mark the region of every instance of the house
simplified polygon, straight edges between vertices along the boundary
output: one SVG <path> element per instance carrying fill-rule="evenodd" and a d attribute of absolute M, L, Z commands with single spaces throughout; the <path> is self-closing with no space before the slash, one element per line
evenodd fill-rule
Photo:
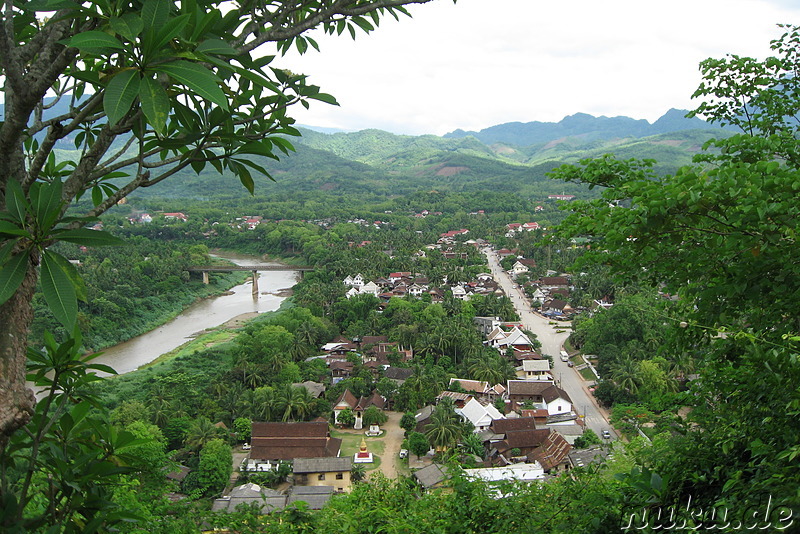
<path fill-rule="evenodd" d="M 380 294 L 381 291 L 379 286 L 374 282 L 371 281 L 366 283 L 360 288 L 359 293 L 362 294 L 371 294 L 376 297 Z"/>
<path fill-rule="evenodd" d="M 268 488 L 264 488 L 254 483 L 248 483 L 233 488 L 230 492 L 230 494 L 217 499 L 212 503 L 212 511 L 234 512 L 240 504 L 250 505 L 256 504 L 262 514 L 270 513 L 276 510 L 280 510 L 285 507 L 287 498 L 284 494 Z"/>
<path fill-rule="evenodd" d="M 320 510 L 329 500 L 335 488 L 328 486 L 293 486 L 287 495 L 268 488 L 264 488 L 254 483 L 250 483 L 234 487 L 228 495 L 216 499 L 212 505 L 212 512 L 234 512 L 239 504 L 250 505 L 256 504 L 262 514 L 267 514 L 277 510 L 281 510 L 297 501 L 302 501 L 306 503 L 308 510 Z"/>
<path fill-rule="evenodd" d="M 414 372 L 411 368 L 389 367 L 384 370 L 384 376 L 395 382 L 398 386 L 403 384 Z"/>
<path fill-rule="evenodd" d="M 293 471 L 295 484 L 306 486 L 332 486 L 337 493 L 348 492 L 351 488 L 351 472 L 353 461 L 350 456 L 340 457 L 298 458 L 293 463 Z"/>
<path fill-rule="evenodd" d="M 355 418 L 354 429 L 362 429 L 362 419 L 364 411 L 371 406 L 374 406 L 381 410 L 385 408 L 386 399 L 380 395 L 375 390 L 369 397 L 360 397 L 358 400 L 347 388 L 333 405 L 335 424 L 339 424 L 339 416 L 342 411 L 349 408 L 354 412 Z"/>
<path fill-rule="evenodd" d="M 543 359 L 529 359 L 523 361 L 521 366 L 516 369 L 516 373 L 519 378 L 523 380 L 553 381 L 553 377 L 550 371 L 550 364 L 549 360 Z"/>
<path fill-rule="evenodd" d="M 324 421 L 314 421 L 310 422 L 293 422 L 289 423 L 267 422 L 253 422 L 251 428 L 251 448 L 249 456 L 251 460 L 271 461 L 292 460 L 299 458 L 334 457 L 338 456 L 341 445 L 341 439 L 331 437 L 329 432 L 328 423 Z"/>
<path fill-rule="evenodd" d="M 567 393 L 550 382 L 544 381 L 510 380 L 507 383 L 507 396 L 511 403 L 513 409 L 526 402 L 532 403 L 536 408 L 547 409 L 549 417 L 556 416 L 570 415 L 574 414 L 571 400 Z"/>
<path fill-rule="evenodd" d="M 335 379 L 340 379 L 349 377 L 353 371 L 354 365 L 351 361 L 332 361 L 329 365 L 329 369 L 334 380 Z"/>
<path fill-rule="evenodd" d="M 548 195 L 548 199 L 556 200 L 569 201 L 575 198 L 575 196 L 573 195 L 559 194 L 561 195 Z"/>
<path fill-rule="evenodd" d="M 413 475 L 417 482 L 427 490 L 439 488 L 443 487 L 445 482 L 450 478 L 447 472 L 447 467 L 442 465 L 435 464 L 431 464 L 414 472 Z"/>
<path fill-rule="evenodd" d="M 474 395 L 478 398 L 482 398 L 491 401 L 502 395 L 505 391 L 505 386 L 498 384 L 490 386 L 488 382 L 455 378 L 451 378 L 449 382 L 449 386 L 457 384 L 468 393 Z"/>
<path fill-rule="evenodd" d="M 334 491 L 334 487 L 330 486 L 293 486 L 287 498 L 287 506 L 291 505 L 299 501 L 304 502 L 308 510 L 321 510 L 330 499 Z"/>
<path fill-rule="evenodd" d="M 519 258 L 512 267 L 510 271 L 513 277 L 515 277 L 521 274 L 529 272 L 529 270 L 536 267 L 536 262 L 532 259 Z"/>
<path fill-rule="evenodd" d="M 556 315 L 561 316 L 571 313 L 575 310 L 565 301 L 557 299 L 547 299 L 542 305 L 542 312 L 546 315 Z"/>
<path fill-rule="evenodd" d="M 472 398 L 461 408 L 455 408 L 456 414 L 460 415 L 464 421 L 469 421 L 474 426 L 475 432 L 481 432 L 488 429 L 495 420 L 506 418 L 491 404 L 483 405 L 474 398 Z"/>
<path fill-rule="evenodd" d="M 389 274 L 388 281 L 393 284 L 398 282 L 404 278 L 404 277 L 408 277 L 410 278 L 412 274 L 411 272 L 394 272 Z"/>
<path fill-rule="evenodd" d="M 456 299 L 465 300 L 467 293 L 463 285 L 451 286 L 452 295 Z"/>
<path fill-rule="evenodd" d="M 320 398 L 324 393 L 326 388 L 324 384 L 312 381 L 306 381 L 301 383 L 293 383 L 292 386 L 295 387 L 302 387 L 306 389 L 309 393 L 312 398 Z"/>
<path fill-rule="evenodd" d="M 352 286 L 360 290 L 360 289 L 365 283 L 364 276 L 360 273 L 359 273 L 353 277 L 351 283 Z"/>
<path fill-rule="evenodd" d="M 422 285 L 414 283 L 408 287 L 408 294 L 414 297 L 421 297 L 422 294 L 427 291 L 428 288 L 427 285 Z"/>
<path fill-rule="evenodd" d="M 540 282 L 540 286 L 546 288 L 569 288 L 569 278 L 560 276 L 558 277 L 545 277 L 541 278 Z"/>
<path fill-rule="evenodd" d="M 602 463 L 609 459 L 613 459 L 613 453 L 608 450 L 598 445 L 585 449 L 572 450 L 568 455 L 571 468 L 582 467 L 595 463 Z"/>
<path fill-rule="evenodd" d="M 512 481 L 522 481 L 543 480 L 546 476 L 543 467 L 537 462 L 535 463 L 522 463 L 496 467 L 464 469 L 464 473 L 466 477 L 474 480 L 481 480 L 487 482 Z"/>
<path fill-rule="evenodd" d="M 527 231 L 528 232 L 541 229 L 541 227 L 538 222 L 526 222 L 528 223 L 524 223 L 521 227 L 521 230 Z"/>
<path fill-rule="evenodd" d="M 490 460 L 494 463 L 507 464 L 521 458 L 530 463 L 538 462 L 547 473 L 568 469 L 569 463 L 568 454 L 572 448 L 562 435 L 551 429 L 526 429 L 524 430 L 514 430 L 506 432 L 502 439 L 491 441 L 487 444 Z"/>
<path fill-rule="evenodd" d="M 453 400 L 453 404 L 456 408 L 460 408 L 464 406 L 469 400 L 473 398 L 472 394 L 466 393 L 457 392 L 449 391 L 442 391 L 436 398 L 437 403 L 444 398 L 449 398 Z"/>
<path fill-rule="evenodd" d="M 473 322 L 474 322 L 478 331 L 485 336 L 487 336 L 493 331 L 499 328 L 501 322 L 499 317 L 483 317 L 477 316 L 473 318 Z"/>
<path fill-rule="evenodd" d="M 183 222 L 187 222 L 188 218 L 184 213 L 178 212 L 175 212 L 171 213 L 164 213 L 163 216 L 166 220 L 179 220 Z"/>
<path fill-rule="evenodd" d="M 347 388 L 345 390 L 334 404 L 333 408 L 334 414 L 334 424 L 339 424 L 339 414 L 346 409 L 353 410 L 358 401 L 354 395 Z"/>
<path fill-rule="evenodd" d="M 489 345 L 501 352 L 505 351 L 509 348 L 520 351 L 530 351 L 533 345 L 530 339 L 522 332 L 518 326 L 514 326 L 511 331 L 505 332 L 498 326 L 486 337 Z"/>

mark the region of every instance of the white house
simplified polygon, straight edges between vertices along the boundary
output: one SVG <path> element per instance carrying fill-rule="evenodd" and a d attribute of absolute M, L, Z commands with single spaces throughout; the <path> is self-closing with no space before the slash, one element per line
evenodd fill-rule
<path fill-rule="evenodd" d="M 414 283 L 408 287 L 407 292 L 412 296 L 416 297 L 420 297 L 423 293 L 427 291 L 428 287 L 427 286 Z"/>
<path fill-rule="evenodd" d="M 465 300 L 467 293 L 464 287 L 460 285 L 456 286 L 452 286 L 451 289 L 454 298 L 462 300 Z"/>
<path fill-rule="evenodd" d="M 371 294 L 377 297 L 381 290 L 379 286 L 374 282 L 370 281 L 362 286 L 360 289 L 360 294 Z"/>
<path fill-rule="evenodd" d="M 540 360 L 524 360 L 522 365 L 515 370 L 518 377 L 524 380 L 553 381 L 553 377 L 550 371 L 550 364 L 548 360 L 544 359 Z"/>
<path fill-rule="evenodd" d="M 498 411 L 493 404 L 483 405 L 474 398 L 470 398 L 463 408 L 458 408 L 454 411 L 465 420 L 471 422 L 475 428 L 476 433 L 487 430 L 494 420 L 505 419 L 505 416 Z"/>
<path fill-rule="evenodd" d="M 352 280 L 352 286 L 358 288 L 360 291 L 360 289 L 365 283 L 363 275 L 360 273 L 356 275 L 355 275 Z"/>
<path fill-rule="evenodd" d="M 504 351 L 509 347 L 513 347 L 519 350 L 531 350 L 533 345 L 531 341 L 516 325 L 510 332 L 504 332 L 498 328 L 491 332 L 488 338 L 490 345 L 500 351 Z"/>

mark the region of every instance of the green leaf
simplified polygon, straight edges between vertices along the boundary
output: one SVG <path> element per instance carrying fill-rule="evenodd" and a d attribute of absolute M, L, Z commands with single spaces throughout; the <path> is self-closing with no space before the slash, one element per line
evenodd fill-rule
<path fill-rule="evenodd" d="M 4 265 L 0 271 L 0 304 L 6 302 L 14 293 L 23 281 L 27 268 L 29 255 L 27 251 L 22 252 L 22 253 L 12 256 L 10 260 Z"/>
<path fill-rule="evenodd" d="M 225 41 L 221 39 L 207 39 L 197 46 L 196 51 L 205 54 L 210 54 L 228 56 L 234 56 L 238 55 L 238 51 Z"/>
<path fill-rule="evenodd" d="M 41 274 L 41 285 L 44 296 L 49 308 L 57 320 L 69 330 L 73 329 L 77 316 L 77 298 L 75 288 L 69 276 L 62 268 L 58 260 L 54 258 L 55 254 L 46 249 L 42 255 Z"/>
<path fill-rule="evenodd" d="M 139 90 L 139 96 L 144 114 L 148 122 L 159 135 L 163 135 L 166 129 L 166 124 L 170 109 L 170 102 L 167 94 L 163 87 L 154 80 L 148 78 L 144 78 Z"/>
<path fill-rule="evenodd" d="M 82 51 L 90 53 L 104 53 L 113 50 L 122 50 L 125 48 L 124 44 L 115 37 L 101 31 L 93 30 L 75 35 L 67 42 L 68 46 L 75 47 Z"/>
<path fill-rule="evenodd" d="M 16 224 L 6 221 L 0 220 L 0 236 L 29 236 L 30 234 L 26 229 L 21 228 Z"/>
<path fill-rule="evenodd" d="M 335 97 L 329 94 L 323 93 L 318 93 L 310 97 L 316 100 L 330 104 L 338 106 L 338 102 Z"/>
<path fill-rule="evenodd" d="M 111 27 L 115 32 L 131 41 L 136 40 L 137 36 L 144 30 L 144 23 L 139 15 L 132 13 L 128 13 L 120 17 L 112 17 L 110 20 Z"/>
<path fill-rule="evenodd" d="M 228 101 L 220 86 L 222 82 L 213 72 L 199 65 L 182 60 L 178 60 L 173 62 L 157 66 L 155 70 L 168 74 L 170 77 L 191 89 L 198 95 L 216 104 L 225 110 L 228 110 Z"/>
<path fill-rule="evenodd" d="M 159 30 L 162 27 L 169 16 L 170 10 L 170 4 L 169 0 L 147 0 L 142 7 L 142 20 L 144 27 L 155 32 Z"/>
<path fill-rule="evenodd" d="M 104 109 L 108 118 L 110 124 L 116 124 L 130 109 L 139 93 L 139 89 L 140 81 L 139 74 L 136 70 L 131 69 L 124 70 L 114 76 L 109 83 L 106 89 L 103 100 Z"/>
<path fill-rule="evenodd" d="M 50 183 L 46 184 L 42 183 L 36 183 L 31 186 L 29 194 L 32 210 L 39 227 L 47 229 L 51 228 L 61 213 L 62 198 L 62 184 L 59 179 L 55 179 Z"/>
<path fill-rule="evenodd" d="M 21 224 L 25 223 L 27 213 L 30 207 L 25 197 L 25 195 L 19 183 L 12 179 L 6 185 L 5 199 L 7 211 L 12 215 L 15 221 Z"/>
<path fill-rule="evenodd" d="M 170 18 L 166 24 L 164 24 L 152 44 L 155 50 L 160 50 L 164 48 L 166 44 L 179 35 L 188 22 L 190 17 L 187 13 L 174 18 Z"/>
<path fill-rule="evenodd" d="M 89 246 L 117 246 L 125 244 L 123 240 L 104 231 L 92 230 L 85 228 L 69 230 L 54 233 L 54 237 L 59 240 Z"/>

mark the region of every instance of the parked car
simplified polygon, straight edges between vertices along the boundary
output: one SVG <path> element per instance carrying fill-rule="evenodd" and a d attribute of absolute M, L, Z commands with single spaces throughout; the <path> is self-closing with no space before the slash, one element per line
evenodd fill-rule
<path fill-rule="evenodd" d="M 406 449 L 401 449 L 399 452 L 399 456 L 401 459 L 406 458 L 407 458 L 408 454 L 408 450 Z"/>
<path fill-rule="evenodd" d="M 242 446 L 242 450 L 249 450 L 251 449 L 251 445 L 248 443 L 244 443 Z"/>

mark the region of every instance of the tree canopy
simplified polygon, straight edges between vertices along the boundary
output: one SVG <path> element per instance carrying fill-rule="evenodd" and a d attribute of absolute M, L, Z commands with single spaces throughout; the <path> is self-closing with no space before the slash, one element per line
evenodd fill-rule
<path fill-rule="evenodd" d="M 8 2 L 0 18 L 0 76 L 3 80 L 3 120 L 0 124 L 0 314 L 0 434 L 4 438 L 31 418 L 32 400 L 24 385 L 26 335 L 31 322 L 31 299 L 40 273 L 45 296 L 59 321 L 72 331 L 77 313 L 74 300 L 83 295 L 73 268 L 61 256 L 45 249 L 59 239 L 87 245 L 109 244 L 114 240 L 81 228 L 86 221 L 101 214 L 136 189 L 150 187 L 183 171 L 201 172 L 207 165 L 237 177 L 248 190 L 253 191 L 253 173 L 267 174 L 258 158 L 275 158 L 294 149 L 285 137 L 299 135 L 287 110 L 298 103 L 307 107 L 312 100 L 335 104 L 335 99 L 307 81 L 307 76 L 271 65 L 276 56 L 295 46 L 301 53 L 318 44 L 303 33 L 315 28 L 337 35 L 374 31 L 382 17 L 408 15 L 405 5 L 426 3 L 431 0 L 243 1 L 208 0 L 200 1 L 150 0 L 125 2 L 40 0 L 31 2 Z M 79 204 L 78 218 L 64 218 L 68 207 L 84 197 L 91 201 Z"/>
<path fill-rule="evenodd" d="M 800 294 L 800 278 L 797 240 L 800 181 L 800 144 L 797 123 L 800 112 L 800 84 L 798 80 L 800 29 L 786 26 L 784 35 L 772 43 L 773 57 L 761 60 L 733 55 L 702 62 L 703 82 L 695 95 L 704 101 L 692 114 L 743 129 L 741 134 L 709 142 L 691 165 L 680 168 L 674 175 L 658 176 L 652 172 L 653 161 L 619 160 L 609 156 L 559 168 L 553 177 L 603 187 L 601 200 L 574 203 L 560 231 L 562 237 L 588 236 L 596 241 L 581 262 L 607 264 L 619 277 L 645 279 L 665 295 L 677 296 L 670 313 L 653 316 L 671 336 L 669 351 L 697 355 L 699 378 L 691 386 L 692 409 L 680 433 L 673 440 L 674 453 L 649 460 L 666 482 L 661 498 L 670 503 L 685 502 L 690 495 L 698 505 L 747 502 L 782 494 L 787 506 L 797 506 L 798 473 L 792 465 L 800 450 L 800 435 L 792 421 L 798 416 L 798 330 L 797 299 Z M 638 368 L 640 383 L 658 381 L 660 370 L 651 365 L 649 369 Z"/>

